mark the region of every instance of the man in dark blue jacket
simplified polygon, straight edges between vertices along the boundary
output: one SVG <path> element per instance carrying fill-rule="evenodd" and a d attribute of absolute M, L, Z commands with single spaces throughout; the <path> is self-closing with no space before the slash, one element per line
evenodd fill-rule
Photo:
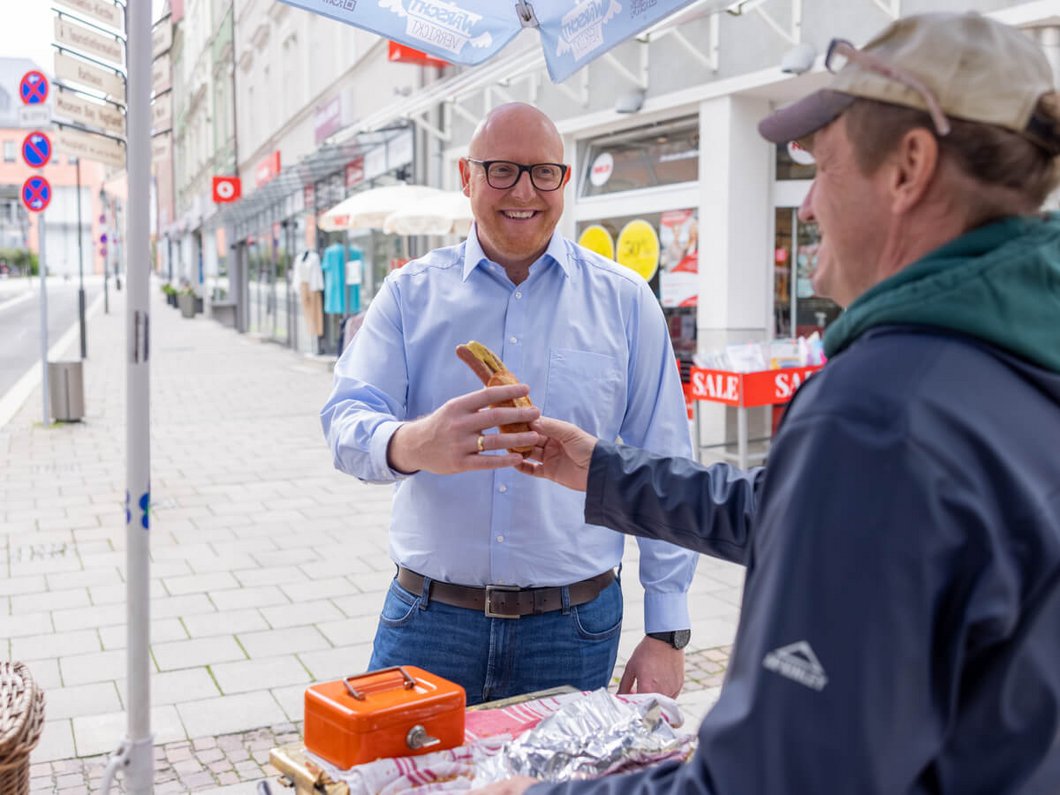
<path fill-rule="evenodd" d="M 900 19 L 861 50 L 836 40 L 829 51 L 830 68 L 845 60 L 829 87 L 771 115 L 758 129 L 773 142 L 800 141 L 817 159 L 817 175 L 800 215 L 823 233 L 814 286 L 847 308 L 825 335 L 829 364 L 799 391 L 775 440 L 767 468 L 742 472 L 721 464 L 708 468 L 597 440 L 570 425 L 542 418 L 536 427 L 549 441 L 522 470 L 586 492 L 585 520 L 634 535 L 660 538 L 748 566 L 739 630 L 721 697 L 700 728 L 698 749 L 691 761 L 601 780 L 532 787 L 532 792 L 850 795 L 929 793 L 1046 795 L 1060 792 L 1060 217 L 1035 214 L 1055 182 L 1060 140 L 1060 105 L 1048 63 L 1029 36 L 976 15 L 937 15 Z M 532 781 L 497 784 L 494 792 L 522 792 Z"/>

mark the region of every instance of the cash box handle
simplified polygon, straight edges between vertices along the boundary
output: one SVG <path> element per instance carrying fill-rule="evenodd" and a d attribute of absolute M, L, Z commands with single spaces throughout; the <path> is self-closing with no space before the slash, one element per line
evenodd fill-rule
<path fill-rule="evenodd" d="M 406 672 L 403 666 L 395 666 L 391 667 L 356 675 L 350 677 L 344 678 L 343 682 L 349 694 L 356 700 L 363 701 L 366 699 L 366 694 L 356 689 L 350 684 L 350 680 L 394 671 L 399 671 L 403 679 L 403 688 L 407 690 L 412 689 L 416 686 L 416 682 L 414 678 Z"/>

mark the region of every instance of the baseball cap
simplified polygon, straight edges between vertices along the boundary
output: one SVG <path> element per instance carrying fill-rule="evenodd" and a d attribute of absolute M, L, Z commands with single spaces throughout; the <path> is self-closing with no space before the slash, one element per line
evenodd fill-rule
<path fill-rule="evenodd" d="M 1033 114 L 1041 96 L 1054 92 L 1052 69 L 1038 45 L 1022 31 L 973 13 L 931 13 L 898 19 L 859 50 L 848 42 L 833 39 L 825 63 L 835 73 L 828 86 L 778 110 L 758 123 L 761 136 L 774 143 L 786 143 L 806 136 L 833 121 L 859 97 L 923 110 L 933 115 L 939 134 L 948 132 L 947 117 L 995 125 L 1025 136 L 1051 153 L 1060 153 L 1060 137 L 1050 123 L 1044 123 Z"/>

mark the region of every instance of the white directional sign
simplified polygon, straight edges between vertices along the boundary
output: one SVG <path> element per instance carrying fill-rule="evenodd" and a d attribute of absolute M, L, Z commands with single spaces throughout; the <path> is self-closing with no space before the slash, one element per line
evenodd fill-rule
<path fill-rule="evenodd" d="M 114 3 L 107 0 L 53 0 L 53 2 L 74 10 L 88 20 L 119 30 L 124 30 L 124 20 L 121 8 Z"/>
<path fill-rule="evenodd" d="M 56 42 L 65 47 L 104 60 L 109 61 L 119 66 L 124 65 L 124 45 L 116 39 L 102 34 L 76 24 L 65 18 L 55 17 L 55 36 Z"/>
<path fill-rule="evenodd" d="M 115 102 L 125 103 L 125 86 L 123 78 L 113 72 L 79 60 L 63 53 L 57 52 L 54 57 L 54 65 L 55 77 L 61 81 L 75 83 L 105 94 Z"/>
<path fill-rule="evenodd" d="M 118 142 L 109 138 L 84 132 L 69 130 L 61 130 L 56 136 L 56 148 L 67 154 L 94 160 L 119 168 L 125 167 L 125 148 Z"/>
<path fill-rule="evenodd" d="M 152 161 L 158 161 L 165 160 L 172 156 L 172 137 L 171 133 L 163 133 L 152 138 Z"/>
<path fill-rule="evenodd" d="M 52 108 L 50 103 L 45 104 L 29 105 L 20 105 L 18 108 L 19 127 L 26 128 L 43 128 L 51 125 L 52 113 Z"/>
<path fill-rule="evenodd" d="M 156 98 L 152 103 L 151 108 L 151 133 L 156 134 L 168 130 L 172 128 L 172 94 L 168 93 Z"/>
<path fill-rule="evenodd" d="M 152 90 L 155 95 L 163 93 L 172 88 L 172 71 L 171 60 L 168 54 L 164 54 L 156 59 L 152 65 Z"/>
<path fill-rule="evenodd" d="M 125 120 L 123 114 L 114 106 L 93 101 L 69 91 L 63 91 L 60 87 L 54 94 L 54 111 L 56 116 L 117 136 L 125 136 Z"/>
<path fill-rule="evenodd" d="M 152 57 L 156 58 L 161 54 L 168 51 L 172 45 L 172 24 L 168 17 L 155 26 L 152 32 Z"/>

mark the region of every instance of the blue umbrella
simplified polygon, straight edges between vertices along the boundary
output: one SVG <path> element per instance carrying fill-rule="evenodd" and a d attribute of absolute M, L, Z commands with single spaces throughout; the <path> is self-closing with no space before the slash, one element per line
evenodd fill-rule
<path fill-rule="evenodd" d="M 288 4 L 364 29 L 449 62 L 470 66 L 489 60 L 526 27 L 539 29 L 549 74 L 554 82 L 561 82 L 591 60 L 653 25 L 694 0 L 282 0 Z M 732 4 L 732 0 L 718 0 L 712 4 L 720 9 Z"/>

